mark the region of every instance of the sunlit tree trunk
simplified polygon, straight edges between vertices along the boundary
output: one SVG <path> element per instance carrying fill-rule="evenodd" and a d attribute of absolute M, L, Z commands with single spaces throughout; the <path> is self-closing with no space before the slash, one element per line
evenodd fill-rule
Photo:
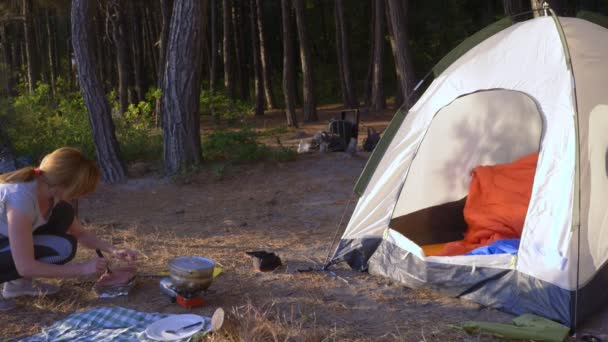
<path fill-rule="evenodd" d="M 348 51 L 348 36 L 344 17 L 343 0 L 335 0 L 335 11 L 336 33 L 336 38 L 338 54 L 338 61 L 340 72 L 343 98 L 345 107 L 350 108 L 358 108 L 358 103 L 352 79 L 350 63 L 350 59 Z"/>
<path fill-rule="evenodd" d="M 209 82 L 209 86 L 212 93 L 216 90 L 217 74 L 217 59 L 218 53 L 217 40 L 217 9 L 215 0 L 210 0 L 210 34 L 211 46 L 210 59 Z"/>
<path fill-rule="evenodd" d="M 111 183 L 126 181 L 125 167 L 119 157 L 120 153 L 114 130 L 114 125 L 111 117 L 110 108 L 97 72 L 95 57 L 92 46 L 92 12 L 95 1 L 91 0 L 72 0 L 71 13 L 71 32 L 73 48 L 78 70 L 78 78 L 84 101 L 89 113 L 89 120 L 92 130 L 98 164 L 101 170 L 104 181 Z"/>
<path fill-rule="evenodd" d="M 52 10 L 48 9 L 47 8 L 45 22 L 47 38 L 47 53 L 49 73 L 49 79 L 52 93 L 56 95 L 56 63 L 54 54 L 55 32 L 54 30 L 55 26 L 51 22 L 52 14 Z"/>
<path fill-rule="evenodd" d="M 160 44 L 159 55 L 158 76 L 157 80 L 159 89 L 163 89 L 167 60 L 167 49 L 171 19 L 173 7 L 173 0 L 160 0 L 162 22 Z M 162 114 L 163 113 L 162 106 L 162 96 L 156 100 L 156 126 L 162 126 L 163 121 Z"/>
<path fill-rule="evenodd" d="M 223 12 L 223 51 L 224 73 L 224 85 L 230 98 L 235 99 L 236 97 L 234 66 L 234 49 L 233 45 L 234 41 L 232 26 L 232 11 L 231 0 L 223 0 L 223 4 L 222 8 Z"/>
<path fill-rule="evenodd" d="M 244 16 L 244 12 L 245 0 L 240 0 L 242 1 L 233 2 L 233 22 L 234 26 L 235 48 L 236 66 L 238 90 L 240 99 L 247 100 L 249 97 L 249 80 L 247 52 L 245 49 L 244 32 L 247 26 L 247 21 Z"/>
<path fill-rule="evenodd" d="M 303 121 L 306 122 L 318 121 L 314 88 L 313 65 L 311 59 L 310 43 L 308 38 L 305 15 L 304 0 L 295 0 L 294 2 L 300 47 L 300 59 L 302 71 L 303 85 Z"/>
<path fill-rule="evenodd" d="M 543 3 L 546 1 L 548 4 L 550 8 L 554 10 L 557 15 L 561 14 L 561 1 L 558 0 L 530 0 L 531 7 L 534 12 L 534 17 L 543 16 L 544 14 L 543 7 Z"/>
<path fill-rule="evenodd" d="M 413 103 L 414 99 L 410 99 L 409 95 L 415 84 L 410 48 L 408 38 L 407 21 L 408 5 L 408 1 L 392 0 L 388 0 L 388 11 L 394 39 L 394 50 L 396 68 L 400 76 L 401 90 L 405 105 L 408 109 Z"/>
<path fill-rule="evenodd" d="M 126 19 L 126 9 L 127 3 L 120 0 L 109 0 L 109 5 L 112 11 L 111 15 L 112 19 L 112 23 L 111 27 L 112 33 L 112 38 L 114 42 L 116 50 L 116 60 L 118 75 L 118 87 L 120 110 L 121 113 L 125 113 L 128 109 L 129 101 L 129 92 L 131 83 L 131 72 L 129 34 L 127 30 Z"/>
<path fill-rule="evenodd" d="M 372 76 L 373 72 L 374 62 L 374 49 L 375 21 L 376 23 L 375 17 L 376 17 L 374 4 L 376 0 L 371 0 L 370 25 L 370 38 L 369 42 L 371 47 L 369 57 L 368 68 L 366 73 L 366 77 L 364 83 L 363 94 L 363 98 L 362 100 L 365 105 L 369 107 L 371 99 Z"/>
<path fill-rule="evenodd" d="M 202 36 L 203 28 L 202 17 L 203 7 L 207 5 L 207 1 L 195 0 L 175 0 L 171 21 L 167 51 L 167 63 L 170 67 L 166 68 L 163 90 L 163 157 L 166 173 L 171 174 L 176 173 L 183 167 L 199 164 L 201 160 L 201 151 L 199 105 L 199 98 L 201 86 L 202 50 Z"/>
<path fill-rule="evenodd" d="M 144 3 L 140 1 L 134 1 L 130 1 L 128 6 L 129 12 L 129 23 L 131 26 L 130 32 L 132 51 L 132 63 L 135 89 L 137 96 L 136 102 L 144 100 L 145 96 L 144 72 L 143 49 L 142 22 L 140 13 L 136 13 L 143 10 Z"/>
<path fill-rule="evenodd" d="M 32 92 L 36 85 L 39 79 L 39 66 L 35 57 L 36 43 L 35 30 L 32 15 L 32 0 L 22 0 L 22 10 L 25 40 L 25 52 L 27 67 L 27 75 L 29 92 Z"/>
<path fill-rule="evenodd" d="M 142 23 L 142 38 L 144 42 L 143 54 L 144 66 L 150 66 L 150 70 L 154 75 L 158 75 L 158 55 L 157 50 L 155 46 L 157 39 L 158 41 L 159 33 L 155 30 L 156 26 L 156 19 L 152 13 L 153 13 L 149 6 L 145 6 L 143 22 Z"/>
<path fill-rule="evenodd" d="M 260 60 L 259 37 L 257 19 L 257 12 L 255 9 L 255 0 L 250 0 L 250 7 L 251 5 L 250 15 L 251 35 L 253 55 L 254 84 L 255 98 L 255 115 L 260 116 L 264 114 L 264 101 L 263 72 Z"/>
<path fill-rule="evenodd" d="M 269 58 L 269 54 L 266 47 L 266 43 L 265 37 L 263 15 L 263 5 L 262 0 L 255 0 L 256 4 L 255 8 L 257 12 L 257 17 L 259 32 L 260 51 L 261 61 L 263 71 L 264 79 L 264 91 L 266 103 L 268 109 L 272 109 L 276 107 L 272 89 L 272 76 L 270 63 Z"/>
<path fill-rule="evenodd" d="M 283 43 L 283 78 L 282 82 L 285 101 L 285 111 L 288 126 L 298 127 L 297 119 L 295 111 L 295 103 L 296 99 L 295 92 L 295 68 L 293 46 L 291 27 L 291 9 L 290 0 L 281 0 L 281 13 L 282 21 Z"/>
<path fill-rule="evenodd" d="M 385 41 L 385 32 L 384 23 L 385 11 L 384 0 L 373 0 L 374 11 L 374 24 L 373 55 L 371 89 L 370 108 L 374 110 L 382 110 L 386 108 L 386 101 L 384 93 L 383 80 L 384 65 L 383 60 Z"/>

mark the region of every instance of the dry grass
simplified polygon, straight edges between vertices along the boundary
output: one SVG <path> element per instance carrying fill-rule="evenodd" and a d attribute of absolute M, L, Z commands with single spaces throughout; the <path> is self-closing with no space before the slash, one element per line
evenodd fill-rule
<path fill-rule="evenodd" d="M 272 304 L 261 307 L 257 307 L 250 303 L 239 307 L 235 307 L 227 313 L 224 325 L 220 331 L 208 337 L 207 341 L 249 341 L 254 342 L 271 341 L 275 342 L 284 341 L 319 341 L 328 340 L 322 332 L 317 328 L 315 317 L 311 317 L 300 312 L 297 313 L 293 308 L 289 313 L 282 312 Z"/>
<path fill-rule="evenodd" d="M 173 184 L 149 178 L 117 186 L 104 186 L 93 196 L 84 200 L 81 206 L 82 216 L 101 237 L 119 246 L 133 248 L 142 252 L 138 283 L 129 296 L 110 299 L 98 299 L 91 290 L 95 279 L 62 280 L 62 290 L 56 297 L 33 299 L 19 299 L 20 310 L 0 314 L 0 340 L 35 333 L 72 313 L 97 307 L 115 305 L 146 312 L 175 313 L 192 313 L 210 316 L 218 306 L 226 309 L 229 324 L 219 333 L 205 338 L 213 341 L 485 341 L 492 338 L 471 337 L 449 326 L 465 320 L 508 320 L 509 316 L 468 303 L 443 297 L 428 291 L 413 291 L 388 280 L 337 267 L 338 278 L 326 273 L 296 271 L 324 259 L 337 222 L 350 195 L 350 190 L 365 162 L 364 158 L 345 159 L 337 154 L 303 157 L 298 161 L 279 166 L 262 164 L 243 169 L 219 182 L 211 181 L 203 174 L 188 185 Z M 224 270 L 204 296 L 206 305 L 188 310 L 172 303 L 160 293 L 158 283 L 170 259 L 183 255 L 203 255 L 216 261 Z M 254 272 L 245 251 L 263 249 L 277 251 L 285 265 L 271 273 Z M 81 260 L 94 256 L 94 252 L 82 249 L 76 259 Z"/>

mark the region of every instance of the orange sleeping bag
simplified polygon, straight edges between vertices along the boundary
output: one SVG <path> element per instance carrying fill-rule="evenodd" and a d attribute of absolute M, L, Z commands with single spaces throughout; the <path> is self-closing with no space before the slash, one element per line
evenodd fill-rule
<path fill-rule="evenodd" d="M 512 163 L 489 166 L 479 166 L 473 169 L 469 192 L 464 209 L 464 218 L 467 224 L 464 240 L 447 243 L 440 252 L 434 255 L 446 256 L 463 255 L 479 247 L 488 245 L 498 240 L 520 238 L 531 195 L 538 156 L 537 151 Z"/>

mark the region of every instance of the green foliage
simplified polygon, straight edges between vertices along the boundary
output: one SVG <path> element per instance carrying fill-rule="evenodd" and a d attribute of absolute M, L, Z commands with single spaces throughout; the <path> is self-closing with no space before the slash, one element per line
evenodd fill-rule
<path fill-rule="evenodd" d="M 61 79 L 57 79 L 57 91 L 61 96 L 52 97 L 49 84 L 39 83 L 31 94 L 26 91 L 24 87 L 20 87 L 20 95 L 16 97 L 4 112 L 3 120 L 7 126 L 6 130 L 18 155 L 27 155 L 37 160 L 53 150 L 62 146 L 72 146 L 80 148 L 87 156 L 94 156 L 94 147 L 86 109 L 82 96 L 76 93 L 66 91 L 66 82 Z"/>
<path fill-rule="evenodd" d="M 95 158 L 95 149 L 88 117 L 88 112 L 80 92 L 70 90 L 66 81 L 58 77 L 57 84 L 57 93 L 53 97 L 49 84 L 39 83 L 31 94 L 21 85 L 19 95 L 13 99 L 9 99 L 0 103 L 0 116 L 6 126 L 6 130 L 13 144 L 18 155 L 29 156 L 38 161 L 46 154 L 61 146 L 72 146 L 80 149 L 91 158 Z M 143 101 L 137 105 L 133 105 L 125 115 L 114 119 L 117 137 L 124 157 L 126 161 L 158 159 L 161 151 L 161 136 L 152 134 L 153 128 L 151 114 L 154 103 Z"/>
<path fill-rule="evenodd" d="M 238 100 L 234 101 L 232 100 L 223 93 L 219 92 L 212 93 L 208 90 L 202 90 L 199 99 L 201 115 L 209 115 L 213 116 L 214 120 L 218 124 L 224 121 L 231 125 L 238 123 L 240 121 L 253 112 L 253 106 L 246 102 Z"/>
<path fill-rule="evenodd" d="M 261 160 L 284 162 L 294 160 L 296 156 L 296 152 L 292 148 L 283 147 L 273 148 L 260 143 L 255 139 L 260 135 L 253 130 L 245 128 L 238 131 L 218 130 L 203 138 L 202 147 L 203 159 L 207 161 L 228 161 L 240 163 L 245 162 L 251 162 Z"/>

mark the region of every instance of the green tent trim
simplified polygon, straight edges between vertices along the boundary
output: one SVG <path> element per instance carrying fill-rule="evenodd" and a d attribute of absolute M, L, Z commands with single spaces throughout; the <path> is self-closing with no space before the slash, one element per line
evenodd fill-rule
<path fill-rule="evenodd" d="M 371 155 L 355 186 L 354 191 L 360 197 L 364 192 L 375 171 L 389 146 L 402 124 L 406 116 L 406 112 L 402 106 L 396 113 L 388 126 L 385 130 L 380 140 Z"/>

